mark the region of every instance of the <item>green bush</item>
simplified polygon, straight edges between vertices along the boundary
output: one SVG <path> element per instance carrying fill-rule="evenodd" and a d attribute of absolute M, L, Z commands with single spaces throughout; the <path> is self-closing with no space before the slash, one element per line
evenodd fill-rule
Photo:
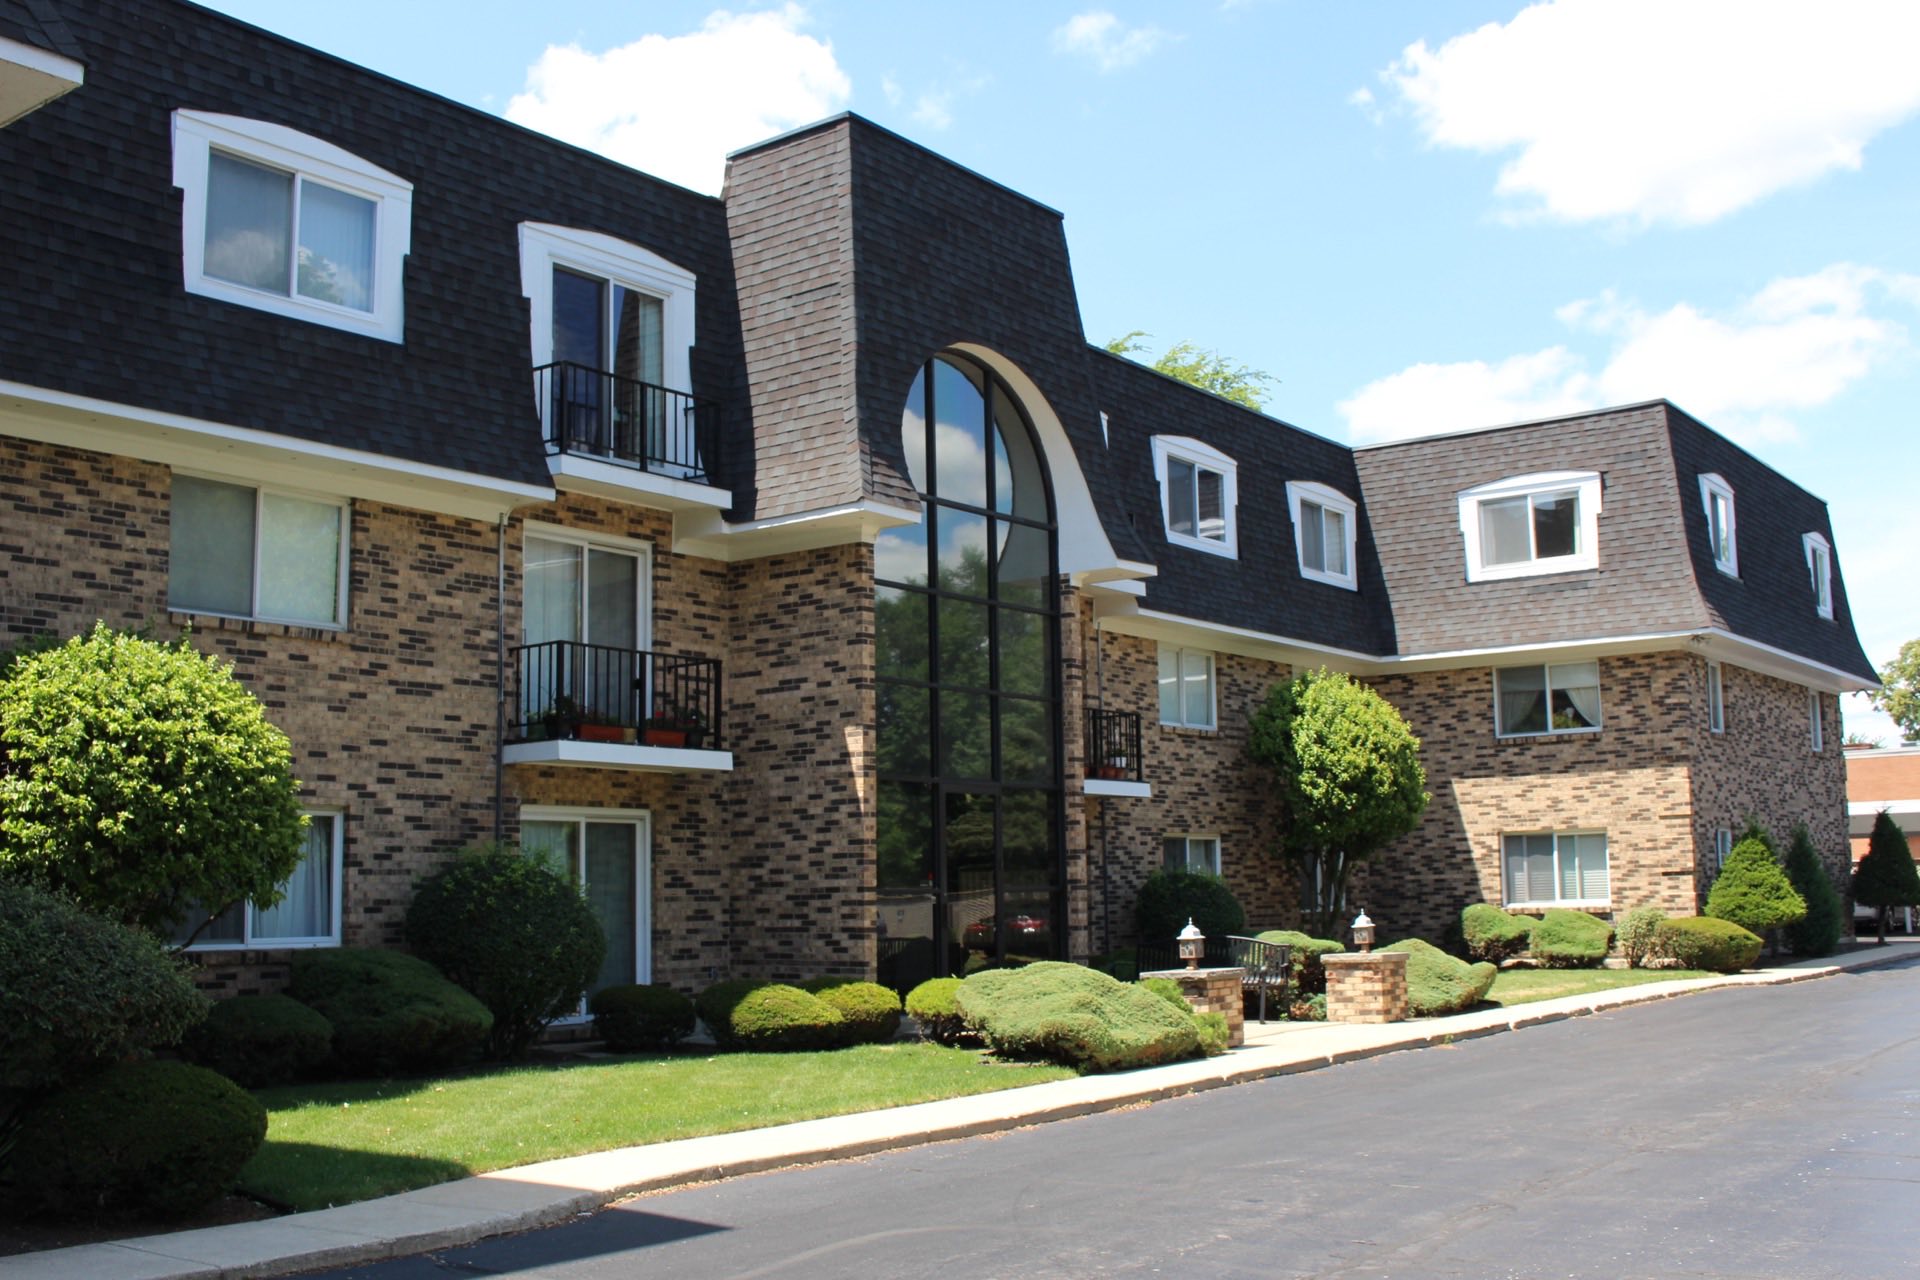
<path fill-rule="evenodd" d="M 478 1054 L 492 1026 L 492 1015 L 476 998 L 446 979 L 425 960 L 394 951 L 359 948 L 305 950 L 294 955 L 287 995 L 322 1013 L 334 1025 L 333 1048 L 336 1068 L 348 1075 L 416 1074 L 441 1070 L 467 1062 Z"/>
<path fill-rule="evenodd" d="M 1289 1020 L 1323 1022 L 1327 1020 L 1326 996 L 1323 992 L 1294 1002 L 1289 1011 Z"/>
<path fill-rule="evenodd" d="M 1548 909 L 1532 931 L 1530 954 L 1537 963 L 1548 968 L 1596 967 L 1606 958 L 1612 942 L 1613 930 L 1609 923 L 1587 912 L 1561 908 Z"/>
<path fill-rule="evenodd" d="M 1231 1031 L 1227 1016 L 1221 1012 L 1208 1011 L 1193 1013 L 1201 1054 L 1209 1057 L 1223 1055 L 1230 1046 Z"/>
<path fill-rule="evenodd" d="M 1657 936 L 1658 926 L 1668 917 L 1662 908 L 1648 905 L 1630 909 L 1621 916 L 1616 926 L 1616 933 L 1621 950 L 1630 967 L 1637 968 L 1645 967 L 1649 961 L 1663 957 L 1658 948 Z"/>
<path fill-rule="evenodd" d="M 837 978 L 819 978 L 798 985 L 839 1012 L 843 1020 L 843 1034 L 847 1043 L 858 1044 L 891 1042 L 897 1034 L 902 1014 L 902 1000 L 896 992 L 874 983 Z"/>
<path fill-rule="evenodd" d="M 1277 930 L 1259 933 L 1257 941 L 1290 945 L 1291 949 L 1289 963 L 1291 993 L 1296 999 L 1323 993 L 1326 987 L 1326 978 L 1321 959 L 1324 955 L 1344 952 L 1345 948 L 1338 941 L 1313 938 L 1302 932 L 1287 930 Z"/>
<path fill-rule="evenodd" d="M 1852 895 L 1857 902 L 1876 909 L 1883 941 L 1887 907 L 1920 905 L 1920 878 L 1906 838 L 1887 810 L 1883 808 L 1877 815 L 1869 836 L 1867 852 L 1857 866 L 1852 883 Z"/>
<path fill-rule="evenodd" d="M 1240 934 L 1245 928 L 1244 910 L 1220 876 L 1169 866 L 1152 872 L 1141 886 L 1135 903 L 1135 924 L 1138 937 L 1145 942 L 1171 943 L 1191 919 L 1199 930 L 1209 938 Z"/>
<path fill-rule="evenodd" d="M 1460 930 L 1468 951 L 1474 960 L 1495 963 L 1526 952 L 1530 944 L 1535 921 L 1530 917 L 1513 915 L 1490 903 L 1474 903 L 1463 909 L 1460 919 Z"/>
<path fill-rule="evenodd" d="M 267 721 L 261 704 L 232 674 L 231 666 L 197 652 L 184 640 L 166 645 L 100 625 L 88 635 L 13 662 L 0 686 L 0 800 L 0 872 L 67 892 L 86 909 L 164 936 L 198 904 L 217 909 L 245 898 L 270 908 L 304 855 L 305 831 L 287 736 Z"/>
<path fill-rule="evenodd" d="M 319 1073 L 331 1056 L 332 1025 L 321 1013 L 285 995 L 237 996 L 216 1002 L 205 1021 L 188 1034 L 181 1046 L 182 1056 L 196 1064 L 213 1070 L 250 1089 L 290 1082 Z"/>
<path fill-rule="evenodd" d="M 1192 1008 L 1186 999 L 1178 982 L 1172 979 L 1156 977 L 1137 980 L 1136 985 L 1167 1001 L 1179 1010 L 1191 1014 Z"/>
<path fill-rule="evenodd" d="M 734 1009 L 746 995 L 768 983 L 764 979 L 732 978 L 713 983 L 699 992 L 695 997 L 694 1004 L 699 1020 L 706 1026 L 716 1045 L 722 1048 L 738 1048 L 731 1040 L 731 1018 Z"/>
<path fill-rule="evenodd" d="M 1497 966 L 1486 962 L 1469 964 L 1420 939 L 1410 939 L 1379 948 L 1383 952 L 1402 952 L 1408 954 L 1407 971 L 1409 1014 L 1416 1017 L 1438 1016 L 1460 1012 L 1473 1007 L 1485 998 L 1498 972 Z"/>
<path fill-rule="evenodd" d="M 1759 955 L 1763 941 L 1751 932 L 1729 921 L 1704 917 L 1683 917 L 1664 921 L 1657 927 L 1656 944 L 1663 953 L 1678 962 L 1682 967 L 1724 973 L 1734 973 L 1753 967 Z"/>
<path fill-rule="evenodd" d="M 26 1114 L 5 1172 L 13 1203 L 61 1216 L 121 1208 L 183 1216 L 222 1196 L 263 1141 L 268 1121 L 263 1106 L 241 1088 L 213 1071 L 181 1062 L 150 1060 L 117 1065 L 53 1094 Z"/>
<path fill-rule="evenodd" d="M 1088 1071 L 1105 1071 L 1152 1065 L 1194 1055 L 1201 1041 L 1195 1019 L 1149 991 L 1081 966 L 1057 962 L 1042 962 L 1020 968 L 983 971 L 963 981 L 955 999 L 958 1010 L 995 1052 L 1014 1058 L 1041 1058 Z"/>
<path fill-rule="evenodd" d="M 1797 824 L 1784 865 L 1789 881 L 1807 905 L 1807 914 L 1799 921 L 1786 927 L 1785 940 L 1796 956 L 1813 957 L 1830 955 L 1837 947 L 1844 925 L 1843 904 L 1821 863 L 1805 824 Z"/>
<path fill-rule="evenodd" d="M 1804 918 L 1808 906 L 1787 877 L 1765 835 L 1756 828 L 1733 846 L 1709 892 L 1702 915 L 1729 921 L 1763 937 L 1768 931 Z"/>
<path fill-rule="evenodd" d="M 542 858 L 496 847 L 466 852 L 418 885 L 407 915 L 407 939 L 413 951 L 486 1005 L 493 1019 L 485 1050 L 490 1058 L 522 1057 L 542 1029 L 556 1018 L 573 1014 L 601 969 L 607 947 L 603 931 L 578 887 Z"/>
<path fill-rule="evenodd" d="M 186 967 L 148 934 L 83 910 L 65 897 L 0 877 L 0 1091 L 45 1089 L 96 1066 L 122 1059 L 143 1049 L 172 1045 L 208 1012 L 208 1001 L 194 987 Z"/>
<path fill-rule="evenodd" d="M 752 1052 L 769 1052 L 832 1049 L 846 1044 L 847 1036 L 846 1021 L 838 1009 L 817 996 L 788 984 L 769 983 L 756 986 L 734 1005 L 728 1023 L 728 1040 L 731 1045 Z"/>
<path fill-rule="evenodd" d="M 631 1052 L 670 1047 L 694 1032 L 695 1012 L 693 1001 L 668 986 L 628 984 L 605 987 L 593 995 L 589 1003 L 595 1030 L 611 1052 Z"/>
<path fill-rule="evenodd" d="M 906 996 L 905 1009 L 915 1020 L 925 1037 L 943 1045 L 956 1045 L 972 1036 L 956 1006 L 955 996 L 962 982 L 960 978 L 944 977 L 926 980 L 912 989 Z"/>

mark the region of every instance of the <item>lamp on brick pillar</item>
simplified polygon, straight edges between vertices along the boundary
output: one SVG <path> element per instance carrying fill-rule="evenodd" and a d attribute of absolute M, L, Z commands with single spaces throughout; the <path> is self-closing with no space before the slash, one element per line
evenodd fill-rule
<path fill-rule="evenodd" d="M 1199 960 L 1203 955 L 1205 936 L 1199 931 L 1190 917 L 1184 929 L 1177 935 L 1178 953 L 1179 957 L 1186 961 L 1186 967 L 1190 970 L 1196 969 Z"/>
<path fill-rule="evenodd" d="M 1360 952 L 1367 953 L 1371 951 L 1375 933 L 1375 925 L 1362 909 L 1351 925 L 1353 941 Z"/>

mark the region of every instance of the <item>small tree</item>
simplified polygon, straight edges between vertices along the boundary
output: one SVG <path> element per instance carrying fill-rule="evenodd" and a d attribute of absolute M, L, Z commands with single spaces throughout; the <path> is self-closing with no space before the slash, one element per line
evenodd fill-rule
<path fill-rule="evenodd" d="M 1920 637 L 1904 643 L 1895 658 L 1886 664 L 1880 672 L 1881 687 L 1868 695 L 1871 702 L 1890 717 L 1899 727 L 1905 739 L 1909 741 L 1920 740 Z"/>
<path fill-rule="evenodd" d="M 1893 906 L 1920 906 L 1920 874 L 1916 869 L 1906 837 L 1887 809 L 1882 809 L 1877 816 L 1869 838 L 1868 851 L 1856 869 L 1853 882 L 1853 897 L 1860 903 L 1876 908 L 1879 944 L 1884 946 L 1888 912 Z"/>
<path fill-rule="evenodd" d="M 1322 669 L 1300 674 L 1273 689 L 1253 717 L 1248 748 L 1255 759 L 1274 770 L 1283 838 L 1281 852 L 1312 892 L 1307 931 L 1330 937 L 1345 909 L 1347 885 L 1354 867 L 1391 841 L 1412 830 L 1428 802 L 1418 740 L 1399 713 L 1380 695 L 1346 675 Z"/>
<path fill-rule="evenodd" d="M 1808 908 L 1782 869 L 1765 831 L 1752 821 L 1731 850 L 1708 895 L 1703 915 L 1730 921 L 1764 938 L 1774 929 L 1802 919 Z"/>
<path fill-rule="evenodd" d="M 304 829 L 287 737 L 266 720 L 261 703 L 232 675 L 231 666 L 197 653 L 186 642 L 160 643 L 98 625 L 89 635 L 17 659 L 0 682 L 0 870 L 70 894 L 84 908 L 164 936 L 196 903 L 214 913 L 245 899 L 271 907 L 303 855 Z"/>
<path fill-rule="evenodd" d="M 1819 859 L 1806 824 L 1796 824 L 1786 860 L 1786 873 L 1794 888 L 1806 902 L 1807 914 L 1798 922 L 1786 928 L 1786 941 L 1795 955 L 1807 957 L 1824 956 L 1832 953 L 1838 943 L 1843 924 L 1843 904 Z"/>

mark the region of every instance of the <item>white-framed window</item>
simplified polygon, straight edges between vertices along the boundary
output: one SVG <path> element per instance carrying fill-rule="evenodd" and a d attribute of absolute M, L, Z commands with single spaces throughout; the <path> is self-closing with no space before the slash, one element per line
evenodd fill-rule
<path fill-rule="evenodd" d="M 1218 836 L 1208 835 L 1181 834 L 1165 836 L 1163 840 L 1163 866 L 1170 869 L 1183 869 L 1215 875 L 1221 874 L 1220 843 Z"/>
<path fill-rule="evenodd" d="M 1357 504 L 1340 492 L 1318 482 L 1288 481 L 1287 495 L 1298 551 L 1300 572 L 1305 578 L 1357 591 L 1355 566 L 1357 527 Z"/>
<path fill-rule="evenodd" d="M 1803 534 L 1803 549 L 1810 576 L 1812 591 L 1817 613 L 1822 619 L 1834 618 L 1831 565 L 1831 547 L 1824 536 L 1816 532 Z"/>
<path fill-rule="evenodd" d="M 581 807 L 522 806 L 520 848 L 528 854 L 547 857 L 581 889 L 606 938 L 607 948 L 601 970 L 587 996 L 607 986 L 651 982 L 651 818 L 647 810 Z"/>
<path fill-rule="evenodd" d="M 1228 557 L 1237 557 L 1237 465 L 1233 459 L 1196 439 L 1156 435 L 1152 440 L 1155 475 L 1161 492 L 1165 532 L 1170 543 Z"/>
<path fill-rule="evenodd" d="M 189 951 L 329 947 L 341 944 L 343 813 L 337 810 L 308 810 L 308 824 L 302 861 L 282 887 L 284 895 L 274 907 L 262 908 L 248 902 L 236 903 L 209 919 L 204 908 L 193 912 L 174 932 L 173 940 L 180 945 L 193 935 Z"/>
<path fill-rule="evenodd" d="M 1698 477 L 1702 504 L 1706 517 L 1710 547 L 1716 568 L 1731 576 L 1738 577 L 1737 530 L 1733 490 L 1724 478 L 1716 473 L 1703 473 Z"/>
<path fill-rule="evenodd" d="M 1212 730 L 1216 725 L 1214 678 L 1215 672 L 1214 655 L 1207 651 L 1161 644 L 1158 653 L 1158 675 L 1161 724 Z"/>
<path fill-rule="evenodd" d="M 1504 901 L 1508 907 L 1566 906 L 1595 908 L 1608 906 L 1610 897 L 1607 843 L 1605 832 L 1556 832 L 1514 833 L 1503 835 Z"/>
<path fill-rule="evenodd" d="M 1460 526 L 1465 544 L 1468 581 L 1475 582 L 1592 569 L 1598 567 L 1597 520 L 1602 499 L 1599 473 L 1567 471 L 1511 477 L 1458 494 Z"/>
<path fill-rule="evenodd" d="M 182 108 L 173 112 L 173 182 L 182 192 L 182 248 L 186 291 L 394 342 L 404 341 L 404 261 L 410 249 L 412 183 L 335 145 L 279 124 Z"/>
<path fill-rule="evenodd" d="M 696 274 L 651 251 L 601 233 L 544 223 L 519 224 L 523 292 L 530 304 L 530 348 L 535 367 L 567 360 L 681 392 L 691 388 L 689 354 L 695 335 Z"/>
<path fill-rule="evenodd" d="M 1708 661 L 1706 665 L 1706 682 L 1709 728 L 1712 733 L 1720 734 L 1725 732 L 1724 672 L 1720 662 Z"/>
<path fill-rule="evenodd" d="M 1813 753 L 1821 753 L 1824 749 L 1824 729 L 1821 696 L 1817 690 L 1807 689 L 1809 722 L 1810 748 Z"/>
<path fill-rule="evenodd" d="M 1723 868 L 1733 846 L 1733 831 L 1727 828 L 1715 829 L 1713 836 L 1713 871 L 1716 876 Z"/>
<path fill-rule="evenodd" d="M 340 499 L 174 472 L 172 477 L 169 565 L 169 607 L 178 610 L 326 628 L 345 626 L 350 521 L 347 504 Z"/>
<path fill-rule="evenodd" d="M 1597 661 L 1495 668 L 1496 733 L 1503 737 L 1592 732 L 1601 728 L 1599 669 Z"/>

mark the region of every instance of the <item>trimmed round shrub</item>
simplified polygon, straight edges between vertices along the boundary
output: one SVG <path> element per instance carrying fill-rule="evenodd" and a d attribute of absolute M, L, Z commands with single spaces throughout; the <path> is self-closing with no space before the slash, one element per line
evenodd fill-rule
<path fill-rule="evenodd" d="M 1409 1014 L 1416 1017 L 1439 1016 L 1461 1012 L 1474 1006 L 1485 998 L 1498 973 L 1497 967 L 1489 962 L 1467 963 L 1420 939 L 1410 939 L 1378 948 L 1385 952 L 1402 952 L 1408 954 L 1407 971 Z"/>
<path fill-rule="evenodd" d="M 766 980 L 749 978 L 731 978 L 711 984 L 696 995 L 694 1001 L 697 1017 L 706 1027 L 718 1047 L 729 1049 L 738 1047 L 731 1038 L 731 1020 L 733 1011 L 748 994 L 768 984 Z"/>
<path fill-rule="evenodd" d="M 1658 927 L 1668 917 L 1662 908 L 1648 905 L 1630 909 L 1621 916 L 1616 925 L 1616 935 L 1622 952 L 1630 967 L 1643 968 L 1652 960 L 1662 958 L 1657 939 Z"/>
<path fill-rule="evenodd" d="M 1150 991 L 1087 968 L 1060 962 L 1041 962 L 1020 968 L 984 971 L 964 980 L 956 996 L 957 1009 L 994 1052 L 1013 1058 L 1049 1060 L 1089 1072 L 1128 1069 L 1193 1056 L 1201 1043 L 1195 1019 Z"/>
<path fill-rule="evenodd" d="M 1548 909 L 1532 931 L 1530 954 L 1537 963 L 1548 968 L 1596 967 L 1605 959 L 1612 944 L 1613 930 L 1609 923 L 1587 912 L 1561 908 Z"/>
<path fill-rule="evenodd" d="M 299 951 L 293 958 L 287 995 L 323 1014 L 332 1024 L 335 1068 L 348 1075 L 415 1074 L 442 1070 L 471 1061 L 483 1046 L 492 1025 L 492 1015 L 475 997 L 446 979 L 428 962 L 399 952 L 364 947 Z"/>
<path fill-rule="evenodd" d="M 1702 915 L 1730 921 L 1762 937 L 1770 930 L 1792 923 L 1805 917 L 1808 905 L 1795 889 L 1766 840 L 1753 836 L 1735 843 L 1709 893 Z"/>
<path fill-rule="evenodd" d="M 838 1010 L 819 997 L 791 985 L 770 983 L 757 986 L 734 1005 L 729 1020 L 729 1039 L 732 1044 L 750 1052 L 800 1051 L 837 1048 L 846 1043 L 846 1021 Z"/>
<path fill-rule="evenodd" d="M 1215 1011 L 1193 1013 L 1201 1053 L 1208 1057 L 1223 1055 L 1230 1046 L 1231 1029 L 1226 1014 Z"/>
<path fill-rule="evenodd" d="M 819 978 L 799 985 L 839 1012 L 843 1020 L 845 1042 L 855 1044 L 891 1042 L 897 1034 L 902 1014 L 902 1001 L 897 993 L 876 983 L 836 978 Z"/>
<path fill-rule="evenodd" d="M 1473 960 L 1497 964 L 1506 959 L 1525 953 L 1529 947 L 1535 923 L 1531 917 L 1513 915 L 1490 903 L 1474 903 L 1463 909 L 1460 919 L 1461 935 Z"/>
<path fill-rule="evenodd" d="M 1156 977 L 1137 980 L 1136 985 L 1167 1001 L 1183 1012 L 1192 1013 L 1192 1008 L 1186 999 L 1178 982 L 1172 979 Z"/>
<path fill-rule="evenodd" d="M 284 1083 L 318 1073 L 330 1059 L 333 1026 L 323 1014 L 285 995 L 237 996 L 216 1002 L 205 1021 L 188 1034 L 180 1049 L 186 1060 L 215 1071 L 249 1089 Z"/>
<path fill-rule="evenodd" d="M 693 1032 L 696 1012 L 692 1000 L 670 987 L 660 985 L 628 984 L 607 987 L 595 993 L 588 1002 L 596 1033 L 613 1052 L 632 1052 L 670 1047 Z"/>
<path fill-rule="evenodd" d="M 538 1034 L 556 1018 L 572 1014 L 599 973 L 606 951 L 605 935 L 578 887 L 543 859 L 496 847 L 466 852 L 420 884 L 408 910 L 406 932 L 412 950 L 485 1005 L 493 1017 L 484 1052 L 491 1058 L 522 1058 Z"/>
<path fill-rule="evenodd" d="M 1723 973 L 1735 973 L 1752 967 L 1757 960 L 1763 943 L 1757 935 L 1729 921 L 1705 917 L 1682 917 L 1664 921 L 1657 927 L 1656 945 L 1684 968 L 1699 969 Z"/>
<path fill-rule="evenodd" d="M 225 1193 L 264 1139 L 268 1118 L 261 1104 L 234 1083 L 211 1070 L 176 1061 L 151 1060 L 117 1065 L 53 1094 L 25 1115 L 6 1170 L 15 1202 L 60 1216 L 120 1208 L 179 1215 L 194 1212 Z"/>
<path fill-rule="evenodd" d="M 1199 930 L 1209 938 L 1240 934 L 1245 929 L 1245 912 L 1221 877 L 1182 868 L 1161 868 L 1150 874 L 1140 888 L 1135 904 L 1135 924 L 1139 939 L 1157 942 L 1172 942 L 1191 919 Z"/>
<path fill-rule="evenodd" d="M 195 989 L 185 965 L 149 934 L 83 910 L 64 896 L 0 878 L 0 1091 L 44 1089 L 96 1066 L 123 1059 L 144 1049 L 171 1045 L 208 1013 L 208 999 Z"/>
<path fill-rule="evenodd" d="M 1813 957 L 1830 955 L 1837 947 L 1844 925 L 1843 906 L 1839 895 L 1821 863 L 1806 826 L 1800 823 L 1795 829 L 1785 864 L 1788 880 L 1806 903 L 1808 913 L 1799 921 L 1786 927 L 1784 938 L 1796 956 Z"/>
<path fill-rule="evenodd" d="M 915 987 L 905 997 L 905 1010 L 916 1021 L 925 1037 L 943 1045 L 956 1045 L 971 1037 L 963 1018 L 956 1007 L 955 995 L 962 982 L 961 978 L 944 977 L 926 980 Z"/>
<path fill-rule="evenodd" d="M 1302 932 L 1287 930 L 1274 930 L 1258 934 L 1257 941 L 1284 944 L 1291 946 L 1289 963 L 1292 994 L 1296 999 L 1325 992 L 1327 978 L 1320 958 L 1325 955 L 1345 952 L 1345 947 L 1336 940 L 1313 938 Z"/>

